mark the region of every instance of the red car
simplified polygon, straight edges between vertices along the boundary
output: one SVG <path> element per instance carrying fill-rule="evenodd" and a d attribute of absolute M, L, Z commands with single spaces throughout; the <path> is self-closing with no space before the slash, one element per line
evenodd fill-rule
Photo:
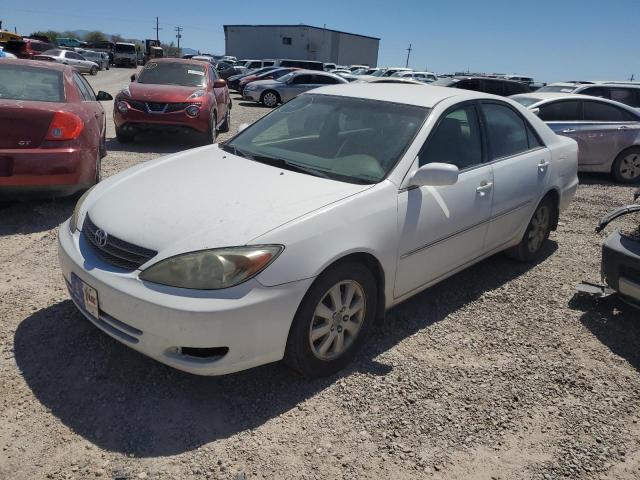
<path fill-rule="evenodd" d="M 21 40 L 12 40 L 7 43 L 4 48 L 4 51 L 14 54 L 16 57 L 24 59 L 31 59 L 36 55 L 38 55 L 48 50 L 56 48 L 53 44 L 34 39 L 25 38 Z"/>
<path fill-rule="evenodd" d="M 123 143 L 134 141 L 135 134 L 143 131 L 182 132 L 196 133 L 204 143 L 214 143 L 218 132 L 228 132 L 230 124 L 230 112 L 232 105 L 226 82 L 218 77 L 213 65 L 198 60 L 166 58 L 148 62 L 138 77 L 132 76 L 132 83 L 117 94 L 114 104 L 114 121 L 118 140 Z"/>
<path fill-rule="evenodd" d="M 12 198 L 40 192 L 49 195 L 69 195 L 93 185 L 100 180 L 101 159 L 106 155 L 105 135 L 106 129 L 105 113 L 99 101 L 114 99 L 108 93 L 100 91 L 97 96 L 87 81 L 77 72 L 69 66 L 39 61 L 2 59 L 0 66 L 0 196 Z"/>

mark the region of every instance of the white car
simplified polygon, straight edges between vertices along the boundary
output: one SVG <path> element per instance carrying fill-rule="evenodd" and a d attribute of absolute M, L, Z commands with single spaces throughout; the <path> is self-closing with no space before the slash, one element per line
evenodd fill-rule
<path fill-rule="evenodd" d="M 382 318 L 386 310 L 447 277 L 495 253 L 506 250 L 523 261 L 535 259 L 578 187 L 576 141 L 555 135 L 537 116 L 510 99 L 460 89 L 384 84 L 343 84 L 324 87 L 302 94 L 223 143 L 185 151 L 136 166 L 99 183 L 79 200 L 72 217 L 59 228 L 59 261 L 73 301 L 88 320 L 115 339 L 163 363 L 191 373 L 207 375 L 225 374 L 283 359 L 306 376 L 326 375 L 343 367 L 355 356 L 375 318 Z"/>

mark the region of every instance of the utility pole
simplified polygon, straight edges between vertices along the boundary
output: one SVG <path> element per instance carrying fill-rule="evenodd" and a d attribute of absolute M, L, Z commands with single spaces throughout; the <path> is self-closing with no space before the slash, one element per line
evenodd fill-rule
<path fill-rule="evenodd" d="M 182 27 L 178 26 L 175 27 L 177 42 L 177 46 L 178 50 L 180 49 L 180 45 L 181 33 L 183 29 Z"/>
<path fill-rule="evenodd" d="M 407 52 L 406 64 L 406 68 L 408 68 L 409 64 L 410 54 L 412 50 L 412 45 L 410 44 L 407 50 L 408 54 Z"/>
<path fill-rule="evenodd" d="M 156 27 L 153 29 L 156 30 L 156 39 L 159 45 L 159 30 L 163 30 L 161 29 L 163 28 L 159 27 L 159 20 L 157 16 L 156 19 Z"/>

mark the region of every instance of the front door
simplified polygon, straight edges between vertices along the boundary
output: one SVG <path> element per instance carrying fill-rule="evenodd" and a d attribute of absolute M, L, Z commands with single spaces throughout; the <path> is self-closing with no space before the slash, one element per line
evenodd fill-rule
<path fill-rule="evenodd" d="M 400 192 L 398 197 L 399 235 L 398 264 L 394 294 L 397 299 L 425 285 L 436 281 L 483 254 L 491 209 L 493 193 L 493 173 L 491 165 L 483 163 L 484 159 L 481 134 L 476 106 L 471 102 L 454 107 L 444 114 L 430 135 L 417 158 L 415 167 L 434 162 L 455 164 L 460 170 L 458 182 L 451 186 L 411 188 Z"/>

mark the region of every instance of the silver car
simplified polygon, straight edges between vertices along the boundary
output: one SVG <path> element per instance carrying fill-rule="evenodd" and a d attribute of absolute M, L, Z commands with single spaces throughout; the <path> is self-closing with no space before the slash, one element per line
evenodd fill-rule
<path fill-rule="evenodd" d="M 579 146 L 578 167 L 580 171 L 603 172 L 611 173 L 620 183 L 633 183 L 640 180 L 640 113 L 627 105 L 606 99 L 577 94 L 555 93 L 541 93 L 535 92 L 509 97 L 535 112 L 555 133 L 572 138 L 577 141 Z"/>
<path fill-rule="evenodd" d="M 543 87 L 537 91 L 541 93 L 550 92 L 555 92 L 570 93 L 586 95 L 608 99 L 623 103 L 636 109 L 640 108 L 640 84 L 632 82 L 622 82 L 614 81 L 608 82 L 596 81 L 598 82 L 579 83 L 568 82 L 551 84 Z"/>
<path fill-rule="evenodd" d="M 76 53 L 80 54 L 84 59 L 95 63 L 99 65 L 100 70 L 109 70 L 109 57 L 107 53 L 88 50 L 76 50 Z"/>
<path fill-rule="evenodd" d="M 55 49 L 51 49 L 37 55 L 34 55 L 34 59 L 38 60 L 53 61 L 70 66 L 82 73 L 89 73 L 92 75 L 96 75 L 100 68 L 97 63 L 85 59 L 79 54 L 71 50 Z"/>
<path fill-rule="evenodd" d="M 348 83 L 348 81 L 340 76 L 325 72 L 308 70 L 299 70 L 274 80 L 264 80 L 251 82 L 244 87 L 243 92 L 243 98 L 261 103 L 265 106 L 271 108 L 275 107 L 280 103 L 284 103 L 294 98 L 298 95 L 312 89 L 332 84 Z"/>

